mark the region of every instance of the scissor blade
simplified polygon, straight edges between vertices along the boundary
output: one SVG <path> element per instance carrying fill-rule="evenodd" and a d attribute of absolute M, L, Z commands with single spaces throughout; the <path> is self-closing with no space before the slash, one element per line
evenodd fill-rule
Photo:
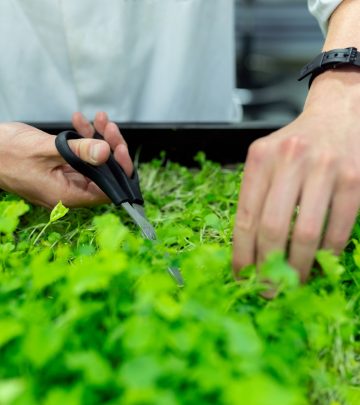
<path fill-rule="evenodd" d="M 122 206 L 128 213 L 141 230 L 144 237 L 151 240 L 155 240 L 157 239 L 155 231 L 153 227 L 146 217 L 143 205 L 135 204 L 131 205 L 130 203 L 123 203 Z M 168 272 L 175 281 L 179 287 L 184 287 L 184 282 L 183 278 L 179 269 L 175 267 L 168 267 Z M 166 258 L 170 257 L 166 253 Z"/>
<path fill-rule="evenodd" d="M 184 286 L 184 282 L 183 278 L 179 269 L 174 267 L 168 267 L 168 271 L 171 276 L 175 281 L 179 287 L 183 287 Z"/>
<path fill-rule="evenodd" d="M 143 235 L 146 239 L 155 240 L 156 240 L 156 234 L 154 229 L 150 222 L 148 221 L 146 217 L 140 214 L 130 203 L 126 202 L 121 204 L 122 206 L 141 230 L 143 234 Z"/>
<path fill-rule="evenodd" d="M 146 216 L 144 206 L 136 203 L 133 203 L 132 205 L 139 214 L 148 221 L 147 217 Z"/>

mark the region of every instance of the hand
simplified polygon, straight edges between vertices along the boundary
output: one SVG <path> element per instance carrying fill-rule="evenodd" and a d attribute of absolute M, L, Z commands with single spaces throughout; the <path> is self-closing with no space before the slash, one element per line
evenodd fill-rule
<path fill-rule="evenodd" d="M 19 195 L 32 203 L 50 208 L 56 205 L 59 200 L 69 207 L 89 206 L 109 202 L 107 196 L 99 189 L 97 185 L 70 167 L 59 154 L 55 145 L 55 137 L 32 127 L 21 123 L 6 123 L 0 125 L 0 188 Z M 105 141 L 92 139 L 73 140 L 69 142 L 71 149 L 82 159 L 93 165 L 100 165 L 108 159 L 111 148 L 114 152 L 115 157 L 129 176 L 133 170 L 133 165 L 125 142 L 116 124 L 110 122 L 105 113 L 97 113 L 93 126 L 79 113 L 74 113 L 73 118 L 73 124 L 76 131 L 86 138 L 91 138 L 96 130 L 105 137 Z"/>
<path fill-rule="evenodd" d="M 308 277 L 318 248 L 330 249 L 338 255 L 346 245 L 360 205 L 360 139 L 359 116 L 360 72 L 350 69 L 325 72 L 314 81 L 303 113 L 293 123 L 267 137 L 258 140 L 251 145 L 246 162 L 234 232 L 233 266 L 237 277 L 241 268 L 250 264 L 260 264 L 271 251 L 285 251 L 287 245 L 290 227 L 295 207 L 299 205 L 299 213 L 294 226 L 289 253 L 289 262 L 300 272 L 301 280 L 305 281 Z M 327 228 L 323 229 L 328 215 Z"/>

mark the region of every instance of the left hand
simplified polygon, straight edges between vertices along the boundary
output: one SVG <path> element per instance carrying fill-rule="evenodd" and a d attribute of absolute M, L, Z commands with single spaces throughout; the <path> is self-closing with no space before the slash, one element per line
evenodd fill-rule
<path fill-rule="evenodd" d="M 18 195 L 35 204 L 51 208 L 60 200 L 69 207 L 89 206 L 109 202 L 109 199 L 96 184 L 72 168 L 60 155 L 55 145 L 55 136 L 51 135 L 25 124 L 14 122 L 12 123 L 0 123 L 0 188 Z M 79 158 L 93 165 L 101 165 L 107 161 L 111 148 L 116 159 L 129 177 L 132 173 L 133 167 L 126 143 L 115 123 L 110 121 L 105 113 L 97 113 L 93 125 L 79 113 L 74 113 L 73 118 L 74 129 L 87 139 L 70 140 L 69 145 L 72 150 Z M 96 129 L 103 136 L 104 140 L 91 139 Z"/>

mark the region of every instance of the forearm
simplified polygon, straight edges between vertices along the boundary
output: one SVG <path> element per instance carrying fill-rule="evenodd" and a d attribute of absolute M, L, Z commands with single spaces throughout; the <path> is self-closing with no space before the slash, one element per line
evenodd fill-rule
<path fill-rule="evenodd" d="M 324 51 L 328 51 L 332 49 L 343 48 L 351 46 L 356 47 L 360 50 L 360 31 L 359 27 L 360 13 L 360 0 L 343 0 L 339 7 L 334 12 L 330 19 L 329 28 L 324 47 Z"/>
<path fill-rule="evenodd" d="M 334 103 L 341 100 L 341 108 L 353 109 L 356 114 L 360 114 L 360 69 L 356 67 L 347 66 L 329 70 L 319 75 L 313 82 L 308 95 L 305 105 L 305 110 L 309 107 L 322 109 L 329 103 Z M 339 7 L 335 10 L 330 20 L 328 32 L 324 45 L 323 51 L 328 51 L 334 49 L 352 47 L 356 47 L 360 50 L 360 31 L 358 23 L 360 19 L 360 0 L 343 0 Z"/>

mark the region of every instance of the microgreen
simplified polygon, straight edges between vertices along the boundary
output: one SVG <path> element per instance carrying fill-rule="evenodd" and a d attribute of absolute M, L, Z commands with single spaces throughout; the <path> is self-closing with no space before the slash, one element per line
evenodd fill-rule
<path fill-rule="evenodd" d="M 69 210 L 69 209 L 64 206 L 61 201 L 54 207 L 55 208 L 51 211 L 49 220 L 47 224 L 45 224 L 45 225 L 37 236 L 34 241 L 34 244 L 38 243 L 37 242 L 42 236 L 49 226 L 66 215 Z"/>
<path fill-rule="evenodd" d="M 353 238 L 340 259 L 325 251 L 317 252 L 318 266 L 308 284 L 301 286 L 297 273 L 289 266 L 281 253 L 271 254 L 258 273 L 252 265 L 244 272 L 242 281 L 235 281 L 231 274 L 231 244 L 233 223 L 242 168 L 228 169 L 207 161 L 201 153 L 197 158 L 200 169 L 188 169 L 170 162 L 163 168 L 161 160 L 142 165 L 140 171 L 148 217 L 155 226 L 159 240 L 156 244 L 143 239 L 125 212 L 109 205 L 88 209 L 67 210 L 61 203 L 51 212 L 25 203 L 17 197 L 4 193 L 0 196 L 0 405 L 114 404 L 136 405 L 153 404 L 236 404 L 253 405 L 358 404 L 360 400 L 359 336 L 360 332 L 360 263 L 359 220 L 354 229 Z M 186 286 L 179 289 L 166 271 L 169 264 L 181 267 Z M 277 285 L 277 296 L 271 300 L 263 298 L 264 278 Z"/>

